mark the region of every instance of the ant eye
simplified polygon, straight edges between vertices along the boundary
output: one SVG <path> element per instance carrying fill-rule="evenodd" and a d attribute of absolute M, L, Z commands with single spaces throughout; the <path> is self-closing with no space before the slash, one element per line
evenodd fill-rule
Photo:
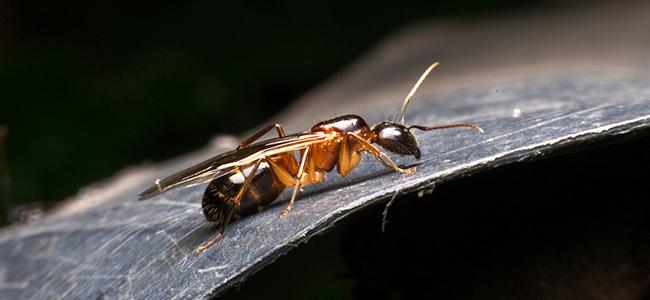
<path fill-rule="evenodd" d="M 392 152 L 403 155 L 412 155 L 419 159 L 420 157 L 420 151 L 414 136 L 407 128 L 400 124 L 389 122 L 383 122 L 374 126 L 373 131 L 377 136 L 376 142 L 384 148 Z"/>

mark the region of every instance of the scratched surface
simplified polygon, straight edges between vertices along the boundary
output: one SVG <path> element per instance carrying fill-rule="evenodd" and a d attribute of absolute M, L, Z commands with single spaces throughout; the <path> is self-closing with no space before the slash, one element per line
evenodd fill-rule
<path fill-rule="evenodd" d="M 501 79 L 498 83 L 468 87 L 441 94 L 424 94 L 416 98 L 407 117 L 407 123 L 430 124 L 473 121 L 481 125 L 487 133 L 480 135 L 471 130 L 451 130 L 418 134 L 424 158 L 417 163 L 417 175 L 400 175 L 388 171 L 368 157 L 352 174 L 344 178 L 330 173 L 327 183 L 308 187 L 291 214 L 284 219 L 277 218 L 284 205 L 280 203 L 255 216 L 233 223 L 224 239 L 200 256 L 192 251 L 216 232 L 204 223 L 199 206 L 204 185 L 171 191 L 157 198 L 143 202 L 136 201 L 137 194 L 154 180 L 220 150 L 210 149 L 164 165 L 127 170 L 103 186 L 90 188 L 78 197 L 92 203 L 87 207 L 65 209 L 37 223 L 5 230 L 0 237 L 0 299 L 13 299 L 194 298 L 218 294 L 314 235 L 369 204 L 384 200 L 397 192 L 408 193 L 436 183 L 501 165 L 540 157 L 566 147 L 619 135 L 630 135 L 650 128 L 650 79 L 632 72 L 596 76 L 592 73 L 533 76 Z M 416 163 L 412 158 L 393 156 L 399 164 L 408 165 Z M 366 115 L 373 122 L 384 113 L 379 109 Z"/>
<path fill-rule="evenodd" d="M 205 224 L 199 205 L 205 184 L 170 192 L 145 202 L 136 201 L 137 195 L 154 180 L 236 146 L 237 139 L 222 137 L 203 150 L 157 165 L 128 168 L 106 181 L 83 189 L 63 207 L 36 223 L 4 229 L 0 233 L 0 299 L 165 299 L 198 298 L 218 294 L 308 239 L 372 203 L 384 201 L 396 192 L 407 193 L 475 172 L 553 154 L 597 140 L 633 135 L 650 129 L 650 79 L 647 60 L 648 4 L 640 2 L 630 6 L 608 5 L 592 10 L 571 10 L 562 14 L 536 14 L 474 22 L 463 26 L 444 23 L 421 26 L 380 45 L 363 59 L 286 110 L 278 119 L 287 125 L 287 131 L 303 130 L 316 120 L 351 112 L 360 114 L 371 123 L 396 114 L 402 99 L 419 73 L 435 58 L 442 63 L 414 99 L 407 117 L 407 123 L 430 125 L 453 122 L 475 122 L 487 130 L 484 135 L 461 129 L 418 134 L 423 157 L 417 164 L 418 173 L 408 176 L 392 173 L 369 158 L 345 179 L 331 173 L 327 182 L 306 188 L 292 213 L 282 220 L 277 217 L 285 203 L 280 203 L 255 216 L 233 223 L 223 241 L 198 256 L 192 251 L 216 232 Z M 398 164 L 409 165 L 417 163 L 411 158 L 393 156 Z M 279 198 L 287 200 L 287 192 Z"/>

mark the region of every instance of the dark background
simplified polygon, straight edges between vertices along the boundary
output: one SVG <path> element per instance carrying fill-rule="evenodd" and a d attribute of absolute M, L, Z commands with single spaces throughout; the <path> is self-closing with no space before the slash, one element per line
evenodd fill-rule
<path fill-rule="evenodd" d="M 110 176 L 126 166 L 169 158 L 202 146 L 216 133 L 239 134 L 267 120 L 287 106 L 289 102 L 353 61 L 388 34 L 413 22 L 462 16 L 468 20 L 492 15 L 539 9 L 546 1 L 526 0 L 399 1 L 362 3 L 346 1 L 309 2 L 303 1 L 230 1 L 226 2 L 206 1 L 163 3 L 159 1 L 0 1 L 0 127 L 0 224 L 6 224 L 8 212 L 13 211 L 13 220 L 22 218 L 16 207 L 47 207 L 77 192 L 79 188 Z"/>

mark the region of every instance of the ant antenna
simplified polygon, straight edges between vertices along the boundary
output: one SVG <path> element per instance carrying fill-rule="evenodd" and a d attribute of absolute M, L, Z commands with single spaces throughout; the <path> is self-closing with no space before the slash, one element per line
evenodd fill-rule
<path fill-rule="evenodd" d="M 404 121 L 406 109 L 409 103 L 411 98 L 419 87 L 423 81 L 434 68 L 440 63 L 436 62 L 435 62 L 431 65 L 427 69 L 420 77 L 409 93 L 406 97 L 403 104 L 400 119 L 400 123 L 404 125 Z"/>
<path fill-rule="evenodd" d="M 413 128 L 425 131 L 429 131 L 443 129 L 451 128 L 466 127 L 475 129 L 477 131 L 482 134 L 484 133 L 484 130 L 480 127 L 476 125 L 472 124 L 452 124 L 448 125 L 445 125 L 432 127 L 428 127 L 416 125 L 413 125 L 407 128 L 409 129 Z"/>

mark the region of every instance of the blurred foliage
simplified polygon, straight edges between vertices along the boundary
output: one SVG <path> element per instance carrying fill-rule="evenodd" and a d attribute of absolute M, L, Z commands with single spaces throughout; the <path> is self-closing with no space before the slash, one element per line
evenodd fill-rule
<path fill-rule="evenodd" d="M 0 224 L 5 222 L 6 208 L 35 203 L 48 206 L 76 192 L 80 187 L 109 176 L 126 166 L 149 160 L 162 160 L 199 147 L 216 133 L 239 133 L 266 120 L 284 108 L 290 101 L 352 61 L 389 33 L 408 23 L 427 18 L 464 14 L 479 16 L 540 2 L 507 0 L 411 1 L 358 3 L 345 1 L 312 2 L 306 1 L 231 1 L 227 2 L 207 1 L 177 2 L 77 1 L 67 2 L 24 0 L 0 4 L 0 123 L 9 129 L 3 151 L 7 162 L 0 172 L 3 182 Z"/>

